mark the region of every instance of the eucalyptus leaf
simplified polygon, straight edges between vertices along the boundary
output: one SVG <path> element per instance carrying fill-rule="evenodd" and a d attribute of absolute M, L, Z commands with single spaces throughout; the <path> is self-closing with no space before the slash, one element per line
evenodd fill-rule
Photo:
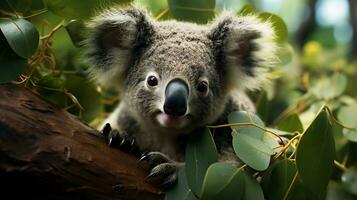
<path fill-rule="evenodd" d="M 215 13 L 215 0 L 194 0 L 196 1 L 188 0 L 168 0 L 168 2 L 169 8 L 172 14 L 176 19 L 184 21 L 191 21 L 199 23 L 206 23 L 214 17 Z"/>
<path fill-rule="evenodd" d="M 85 39 L 83 35 L 85 28 L 85 26 L 83 22 L 78 20 L 72 20 L 66 24 L 65 27 L 70 37 L 73 44 L 77 47 L 81 47 L 83 44 L 83 42 Z"/>
<path fill-rule="evenodd" d="M 278 142 L 269 134 L 258 128 L 253 126 L 231 126 L 232 130 L 233 142 L 233 147 L 235 152 L 239 158 L 252 168 L 256 170 L 264 170 L 268 168 L 270 161 L 270 157 L 276 152 L 273 150 L 279 146 Z M 230 124 L 239 123 L 253 123 L 259 126 L 265 127 L 264 123 L 254 114 L 243 111 L 232 112 L 228 117 L 228 121 Z"/>
<path fill-rule="evenodd" d="M 186 177 L 185 168 L 182 168 L 178 173 L 178 180 L 176 184 L 166 192 L 165 200 L 198 200 L 193 194 L 191 190 L 188 186 Z"/>
<path fill-rule="evenodd" d="M 283 200 L 285 195 L 287 192 L 291 183 L 292 183 L 294 177 L 297 172 L 296 166 L 292 161 L 288 160 L 279 160 L 272 165 L 262 178 L 261 183 L 262 188 L 264 192 L 265 197 L 268 199 L 279 200 Z"/>
<path fill-rule="evenodd" d="M 25 69 L 27 65 L 27 60 L 18 56 L 12 51 L 5 38 L 0 31 L 0 79 L 0 83 L 4 83 L 12 81 L 16 79 Z"/>
<path fill-rule="evenodd" d="M 8 19 L 0 19 L 0 29 L 7 41 L 12 50 L 19 56 L 24 58 L 28 58 L 33 55 L 36 51 L 38 47 L 39 41 L 39 34 L 37 30 L 33 24 L 28 21 L 24 19 Z"/>
<path fill-rule="evenodd" d="M 328 117 L 328 113 L 324 108 L 317 116 L 312 123 L 303 134 L 303 135 L 298 144 L 296 156 L 296 160 L 298 171 L 302 181 L 302 184 L 321 199 L 323 198 L 328 182 L 331 177 L 334 164 L 335 152 L 335 147 L 333 134 L 331 125 Z"/>
<path fill-rule="evenodd" d="M 203 128 L 198 130 L 190 136 L 186 145 L 185 157 L 186 165 L 186 172 L 187 176 L 188 184 L 194 194 L 198 195 L 200 194 L 203 180 L 208 167 L 213 163 L 217 162 L 218 158 L 218 155 L 216 147 L 209 129 L 207 128 Z"/>
<path fill-rule="evenodd" d="M 336 97 L 340 95 L 345 91 L 347 84 L 347 79 L 346 75 L 340 73 L 336 73 L 331 77 L 325 77 L 318 80 L 316 84 L 311 88 L 311 92 L 318 98 L 323 99 L 331 99 Z"/>
<path fill-rule="evenodd" d="M 345 126 L 351 128 L 357 128 L 357 116 L 356 118 L 357 110 L 357 104 L 352 104 L 352 105 L 341 107 L 338 113 L 337 117 L 340 122 Z"/>
<path fill-rule="evenodd" d="M 297 131 L 301 133 L 303 132 L 303 126 L 300 120 L 298 115 L 296 114 L 292 114 L 283 118 L 279 123 L 277 127 L 280 130 L 289 132 L 293 132 Z"/>
<path fill-rule="evenodd" d="M 264 198 L 262 190 L 256 180 L 254 180 L 251 176 L 247 174 L 243 171 L 227 163 L 221 162 L 223 163 L 215 163 L 210 166 L 207 171 L 203 184 L 202 194 L 200 199 L 205 200 L 230 199 L 234 199 L 238 200 L 240 199 L 244 200 L 246 199 L 263 200 Z"/>
<path fill-rule="evenodd" d="M 357 132 L 356 130 L 344 129 L 342 131 L 345 138 L 346 138 L 350 141 L 355 142 L 357 142 Z"/>

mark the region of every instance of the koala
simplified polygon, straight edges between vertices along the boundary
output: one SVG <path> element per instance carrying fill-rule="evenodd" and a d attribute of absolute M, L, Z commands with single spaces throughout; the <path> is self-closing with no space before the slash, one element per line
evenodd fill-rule
<path fill-rule="evenodd" d="M 85 44 L 86 58 L 90 64 L 89 73 L 90 77 L 102 85 L 117 88 L 120 92 L 121 100 L 118 106 L 105 121 L 101 128 L 103 132 L 109 137 L 109 144 L 119 140 L 119 146 L 128 143 L 137 147 L 140 152 L 148 152 L 141 159 L 149 162 L 152 167 L 149 177 L 161 177 L 159 182 L 163 185 L 170 185 L 176 181 L 178 168 L 183 165 L 186 138 L 196 130 L 207 125 L 221 124 L 226 122 L 228 113 L 239 110 L 244 110 L 250 112 L 255 112 L 255 107 L 247 95 L 246 91 L 257 89 L 266 82 L 269 71 L 274 65 L 276 61 L 275 54 L 277 47 L 273 25 L 268 21 L 264 21 L 253 15 L 247 16 L 238 16 L 232 13 L 224 12 L 206 25 L 175 21 L 176 20 L 157 21 L 145 10 L 134 6 L 126 8 L 114 8 L 104 11 L 88 23 L 88 34 Z M 222 160 L 231 160 L 235 158 L 231 145 L 231 134 L 215 134 L 214 139 Z"/>

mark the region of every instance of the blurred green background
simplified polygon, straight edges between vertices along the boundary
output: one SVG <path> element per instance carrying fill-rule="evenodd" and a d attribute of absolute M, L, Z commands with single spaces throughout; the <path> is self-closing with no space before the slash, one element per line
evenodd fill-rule
<path fill-rule="evenodd" d="M 281 48 L 278 56 L 281 62 L 271 72 L 272 83 L 264 86 L 261 92 L 251 92 L 250 95 L 256 103 L 259 117 L 270 127 L 292 132 L 290 128 L 280 124 L 293 115 L 301 121 L 304 131 L 313 122 L 322 105 L 327 105 L 335 117 L 344 126 L 334 126 L 334 136 L 336 152 L 336 159 L 343 167 L 348 168 L 348 173 L 334 172 L 333 179 L 330 183 L 327 199 L 357 199 L 357 175 L 355 171 L 357 160 L 357 88 L 357 0 L 185 0 L 135 0 L 135 2 L 147 8 L 157 20 L 175 19 L 204 24 L 208 22 L 223 10 L 229 10 L 240 15 L 256 14 L 264 20 L 271 20 L 275 26 L 278 34 L 278 42 Z M 94 126 L 98 125 L 112 110 L 120 100 L 115 90 L 102 88 L 87 79 L 86 74 L 87 65 L 81 56 L 81 46 L 85 30 L 84 23 L 103 8 L 114 6 L 128 6 L 133 0 L 89 0 L 85 1 L 65 0 L 0 0 L 0 83 L 11 82 L 29 87 L 47 99 L 59 105 Z M 344 182 L 343 175 L 347 176 L 348 183 Z M 302 196 L 296 199 L 310 199 Z"/>

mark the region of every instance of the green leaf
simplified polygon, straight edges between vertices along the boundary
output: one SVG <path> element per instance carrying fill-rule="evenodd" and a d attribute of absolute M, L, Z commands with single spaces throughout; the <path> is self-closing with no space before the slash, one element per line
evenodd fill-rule
<path fill-rule="evenodd" d="M 84 39 L 83 34 L 83 30 L 85 30 L 85 26 L 83 22 L 81 21 L 75 20 L 71 20 L 70 22 L 65 25 L 66 31 L 67 29 L 68 34 L 70 37 L 73 44 L 77 47 L 78 47 L 82 46 Z"/>
<path fill-rule="evenodd" d="M 292 182 L 296 172 L 297 172 L 296 166 L 292 161 L 286 160 L 280 160 L 276 162 L 275 162 L 262 178 L 261 185 L 264 192 L 264 194 L 267 199 L 280 200 L 284 199 L 284 197 L 287 192 L 289 187 Z"/>
<path fill-rule="evenodd" d="M 268 21 L 272 23 L 277 37 L 277 41 L 280 42 L 284 42 L 287 38 L 288 34 L 288 30 L 286 25 L 285 23 L 280 17 L 276 15 L 271 13 L 263 12 L 258 15 L 258 17 L 266 21 Z"/>
<path fill-rule="evenodd" d="M 344 172 L 341 177 L 342 185 L 346 190 L 352 194 L 357 195 L 357 170 L 353 168 L 351 168 Z"/>
<path fill-rule="evenodd" d="M 207 171 L 203 184 L 202 194 L 200 199 L 206 200 L 227 199 L 240 199 L 244 200 L 249 199 L 259 200 L 263 200 L 264 198 L 262 190 L 256 180 L 254 180 L 251 176 L 246 174 L 245 172 L 234 167 L 227 163 L 221 162 L 223 163 L 215 163 L 210 166 Z"/>
<path fill-rule="evenodd" d="M 342 130 L 344 137 L 346 137 L 349 141 L 356 142 L 357 142 L 357 131 L 355 130 L 344 129 Z"/>
<path fill-rule="evenodd" d="M 345 126 L 351 128 L 357 128 L 357 119 L 356 115 L 357 111 L 357 104 L 352 104 L 352 105 L 341 107 L 338 113 L 337 117 L 340 122 Z"/>
<path fill-rule="evenodd" d="M 346 75 L 340 73 L 336 73 L 331 77 L 325 77 L 317 81 L 317 83 L 311 89 L 311 91 L 317 98 L 322 99 L 331 99 L 339 96 L 345 91 L 347 84 L 347 79 Z"/>
<path fill-rule="evenodd" d="M 168 9 L 168 4 L 167 0 L 138 0 L 134 1 L 137 2 L 142 6 L 146 8 L 147 10 L 151 12 L 153 16 L 157 17 L 159 15 L 163 13 L 166 13 L 159 19 L 167 19 L 171 17 L 172 18 L 171 14 L 168 10 L 167 12 L 164 10 Z"/>
<path fill-rule="evenodd" d="M 194 134 L 189 137 L 188 142 L 186 146 L 185 156 L 186 166 L 186 171 L 188 183 L 194 194 L 199 195 L 201 191 L 202 183 L 207 169 L 212 163 L 217 162 L 218 156 L 217 150 L 211 134 L 209 128 L 202 128 Z"/>
<path fill-rule="evenodd" d="M 233 130 L 232 134 L 233 138 L 233 146 L 234 150 L 238 157 L 248 165 L 254 169 L 259 170 L 264 170 L 268 168 L 270 161 L 270 157 L 275 153 L 273 149 L 279 146 L 277 141 L 270 134 L 264 133 L 264 131 L 256 127 L 252 126 L 230 126 Z M 232 112 L 228 117 L 229 124 L 238 123 L 253 123 L 258 125 L 262 127 L 265 127 L 263 122 L 255 115 L 248 113 L 244 111 Z"/>
<path fill-rule="evenodd" d="M 95 14 L 95 12 L 99 9 L 103 9 L 109 7 L 114 4 L 127 4 L 131 2 L 131 0 L 88 0 L 84 2 L 85 1 L 67 0 L 44 0 L 47 5 L 49 10 L 51 11 L 57 15 L 69 20 L 74 19 L 87 19 Z"/>
<path fill-rule="evenodd" d="M 43 77 L 38 83 L 39 86 L 44 87 L 58 89 L 63 89 L 65 84 L 65 79 L 57 77 L 54 77 L 50 75 L 47 75 Z"/>
<path fill-rule="evenodd" d="M 39 34 L 37 30 L 34 25 L 26 20 L 22 19 L 0 19 L 0 29 L 7 41 L 12 50 L 19 56 L 24 58 L 28 58 L 33 55 L 36 51 L 38 47 L 39 41 Z"/>
<path fill-rule="evenodd" d="M 282 119 L 279 123 L 277 128 L 280 130 L 289 132 L 293 132 L 297 131 L 301 133 L 303 132 L 303 126 L 300 120 L 298 115 L 294 113 L 294 114 L 289 115 Z"/>
<path fill-rule="evenodd" d="M 166 192 L 165 200 L 198 200 L 193 194 L 191 190 L 190 190 L 188 186 L 185 172 L 185 168 L 182 168 L 178 173 L 178 180 L 177 182 L 171 189 Z"/>
<path fill-rule="evenodd" d="M 331 124 L 330 123 L 328 117 L 328 113 L 324 108 L 317 116 L 310 126 L 307 128 L 299 142 L 297 149 L 296 160 L 298 171 L 302 180 L 303 185 L 305 186 L 314 193 L 321 199 L 324 195 L 327 185 L 332 173 L 334 163 L 335 153 L 335 147 Z"/>
<path fill-rule="evenodd" d="M 339 121 L 345 126 L 349 128 L 352 128 L 357 129 L 357 120 L 356 116 L 357 110 L 357 104 L 353 104 L 351 105 L 345 106 L 341 108 L 340 109 L 337 116 Z M 344 128 L 343 131 L 343 135 L 349 140 L 353 142 L 357 142 L 357 131 Z"/>
<path fill-rule="evenodd" d="M 16 55 L 11 49 L 2 33 L 0 31 L 0 79 L 0 83 L 4 83 L 15 80 L 25 69 L 27 65 L 27 60 Z"/>
<path fill-rule="evenodd" d="M 269 165 L 270 161 L 270 156 L 274 154 L 274 152 L 268 145 L 257 139 L 246 134 L 241 134 L 234 132 L 233 133 L 233 144 L 234 150 L 240 159 L 242 160 L 248 165 L 254 169 L 257 170 L 261 171 L 267 169 Z"/>
<path fill-rule="evenodd" d="M 244 16 L 254 14 L 256 12 L 255 7 L 251 4 L 245 4 L 247 5 L 243 6 L 239 12 L 238 10 L 238 15 Z"/>
<path fill-rule="evenodd" d="M 168 0 L 169 9 L 174 17 L 179 20 L 196 22 L 199 23 L 206 23 L 214 17 L 215 13 L 215 0 L 194 0 L 196 1 L 188 0 Z"/>

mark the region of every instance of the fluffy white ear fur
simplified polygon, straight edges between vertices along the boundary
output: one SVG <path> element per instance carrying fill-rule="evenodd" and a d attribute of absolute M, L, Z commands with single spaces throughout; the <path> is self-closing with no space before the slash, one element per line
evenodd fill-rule
<path fill-rule="evenodd" d="M 231 83 L 233 88 L 251 90 L 258 89 L 268 80 L 267 76 L 270 68 L 274 67 L 278 60 L 276 54 L 278 48 L 276 40 L 276 36 L 273 25 L 270 21 L 263 21 L 254 15 L 244 16 L 236 16 L 234 13 L 224 12 L 213 21 L 212 26 L 212 30 L 219 28 L 223 29 L 225 36 L 223 41 L 221 41 L 223 44 L 224 63 L 228 69 L 228 73 L 230 76 Z"/>
<path fill-rule="evenodd" d="M 141 25 L 146 25 L 150 23 L 151 17 L 145 12 L 147 11 L 138 8 L 124 9 L 113 8 L 104 11 L 94 18 L 87 24 L 88 30 L 88 36 L 85 42 L 85 53 L 87 61 L 93 66 L 89 68 L 89 77 L 104 86 L 110 86 L 115 85 L 116 87 L 120 86 L 124 77 L 123 76 L 125 71 L 130 64 L 132 56 L 132 51 L 135 46 L 138 39 Z"/>

